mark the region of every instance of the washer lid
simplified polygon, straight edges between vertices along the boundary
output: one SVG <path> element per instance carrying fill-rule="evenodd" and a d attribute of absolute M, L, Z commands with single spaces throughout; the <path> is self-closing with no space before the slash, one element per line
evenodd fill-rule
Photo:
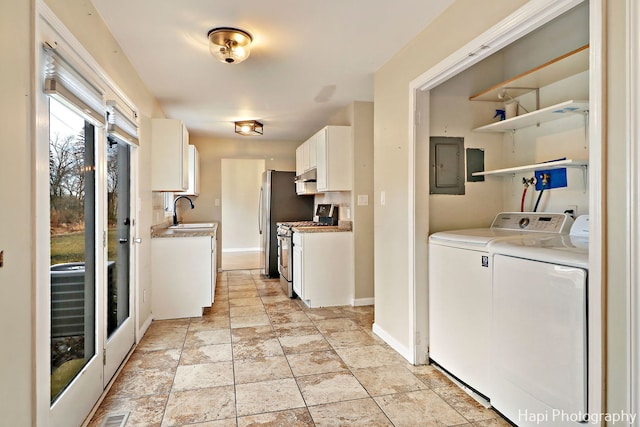
<path fill-rule="evenodd" d="M 476 250 L 486 250 L 487 244 L 493 240 L 525 235 L 534 235 L 567 234 L 574 220 L 567 214 L 520 212 L 502 212 L 497 215 L 489 228 L 482 228 L 464 229 L 436 232 L 429 237 L 429 243 L 437 244 Z"/>
<path fill-rule="evenodd" d="M 467 229 L 443 231 L 432 234 L 429 239 L 430 243 L 436 243 L 450 245 L 457 245 L 461 244 L 474 245 L 480 247 L 484 247 L 491 241 L 497 238 L 520 236 L 526 233 L 520 231 L 483 228 L 477 228 L 475 229 Z"/>
<path fill-rule="evenodd" d="M 589 242 L 588 237 L 571 235 L 549 235 L 536 237 L 528 235 L 528 236 L 505 240 L 497 240 L 490 243 L 488 249 L 490 254 L 499 255 L 503 255 L 555 264 L 565 266 L 580 267 L 578 268 L 588 269 L 589 262 L 588 256 L 589 250 Z"/>

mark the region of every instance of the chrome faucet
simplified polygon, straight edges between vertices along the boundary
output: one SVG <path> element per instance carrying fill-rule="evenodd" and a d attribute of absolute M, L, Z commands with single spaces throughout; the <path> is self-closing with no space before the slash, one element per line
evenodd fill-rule
<path fill-rule="evenodd" d="M 182 195 L 180 195 L 174 199 L 173 210 L 173 225 L 177 225 L 178 224 L 178 220 L 176 206 L 178 200 L 182 198 L 183 198 L 189 201 L 191 209 L 194 209 L 194 205 L 192 201 L 189 197 Z"/>

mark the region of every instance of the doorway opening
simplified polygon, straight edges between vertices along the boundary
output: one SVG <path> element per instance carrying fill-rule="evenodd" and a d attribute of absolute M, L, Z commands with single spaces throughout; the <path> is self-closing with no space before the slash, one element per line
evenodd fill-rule
<path fill-rule="evenodd" d="M 265 159 L 221 159 L 222 215 L 221 225 L 222 243 L 221 270 L 225 271 L 234 270 L 248 270 L 260 268 L 260 237 L 258 227 L 259 196 L 262 174 L 265 169 Z"/>
<path fill-rule="evenodd" d="M 425 235 L 432 234 L 438 227 L 449 228 L 443 221 L 434 228 L 431 213 L 438 207 L 430 200 L 428 186 L 429 180 L 421 165 L 428 163 L 429 156 L 422 143 L 432 136 L 431 127 L 438 126 L 438 116 L 432 116 L 433 103 L 438 95 L 437 88 L 489 56 L 582 3 L 588 8 L 589 44 L 590 54 L 588 58 L 589 70 L 583 82 L 588 89 L 589 114 L 584 116 L 581 130 L 586 142 L 580 148 L 589 153 L 589 158 L 598 159 L 601 152 L 602 116 L 603 95 L 602 90 L 602 50 L 603 42 L 602 19 L 602 2 L 595 0 L 584 3 L 578 0 L 565 0 L 556 2 L 531 2 L 521 8 L 513 15 L 471 42 L 411 82 L 410 87 L 410 102 L 415 113 L 410 115 L 410 131 L 409 192 L 412 196 L 409 203 L 409 266 L 411 325 L 410 337 L 418 337 L 410 339 L 411 359 L 418 364 L 428 360 L 428 331 L 429 327 L 428 298 L 428 270 L 423 260 L 429 256 Z M 602 345 L 601 338 L 602 324 L 601 297 L 600 293 L 601 249 L 599 244 L 602 240 L 601 206 L 597 204 L 602 186 L 602 169 L 597 161 L 589 167 L 588 174 L 589 189 L 585 187 L 581 200 L 595 220 L 591 222 L 590 269 L 589 318 L 589 407 L 598 412 L 602 404 L 602 395 L 599 387 L 602 382 Z M 511 155 L 512 146 L 508 146 L 501 155 Z M 427 337 L 426 344 L 420 341 L 419 337 Z M 462 228 L 471 228 L 478 226 L 469 224 Z M 486 117 L 486 111 L 481 111 L 482 117 Z M 501 189 L 500 196 L 506 197 Z"/>

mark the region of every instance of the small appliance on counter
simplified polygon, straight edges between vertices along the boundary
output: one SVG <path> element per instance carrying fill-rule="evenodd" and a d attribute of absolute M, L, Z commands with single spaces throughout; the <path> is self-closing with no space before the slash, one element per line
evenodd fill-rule
<path fill-rule="evenodd" d="M 337 226 L 338 224 L 338 206 L 331 204 L 318 204 L 315 215 L 312 221 L 322 224 Z"/>

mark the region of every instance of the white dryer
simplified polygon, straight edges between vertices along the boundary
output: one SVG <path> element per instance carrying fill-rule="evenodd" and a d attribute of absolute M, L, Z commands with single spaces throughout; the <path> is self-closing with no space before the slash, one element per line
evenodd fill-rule
<path fill-rule="evenodd" d="M 573 221 L 567 214 L 544 213 L 499 213 L 489 228 L 468 229 L 438 232 L 429 237 L 429 359 L 485 399 L 490 398 L 489 377 L 489 353 L 492 289 L 492 267 L 487 246 L 491 241 L 514 238 L 524 235 L 536 235 L 567 234 Z"/>
<path fill-rule="evenodd" d="M 489 248 L 494 263 L 492 332 L 490 365 L 491 379 L 491 402 L 495 409 L 518 426 L 577 426 L 588 413 L 587 388 L 587 346 L 588 216 L 581 216 L 575 222 L 568 236 L 521 238 L 490 243 Z"/>

